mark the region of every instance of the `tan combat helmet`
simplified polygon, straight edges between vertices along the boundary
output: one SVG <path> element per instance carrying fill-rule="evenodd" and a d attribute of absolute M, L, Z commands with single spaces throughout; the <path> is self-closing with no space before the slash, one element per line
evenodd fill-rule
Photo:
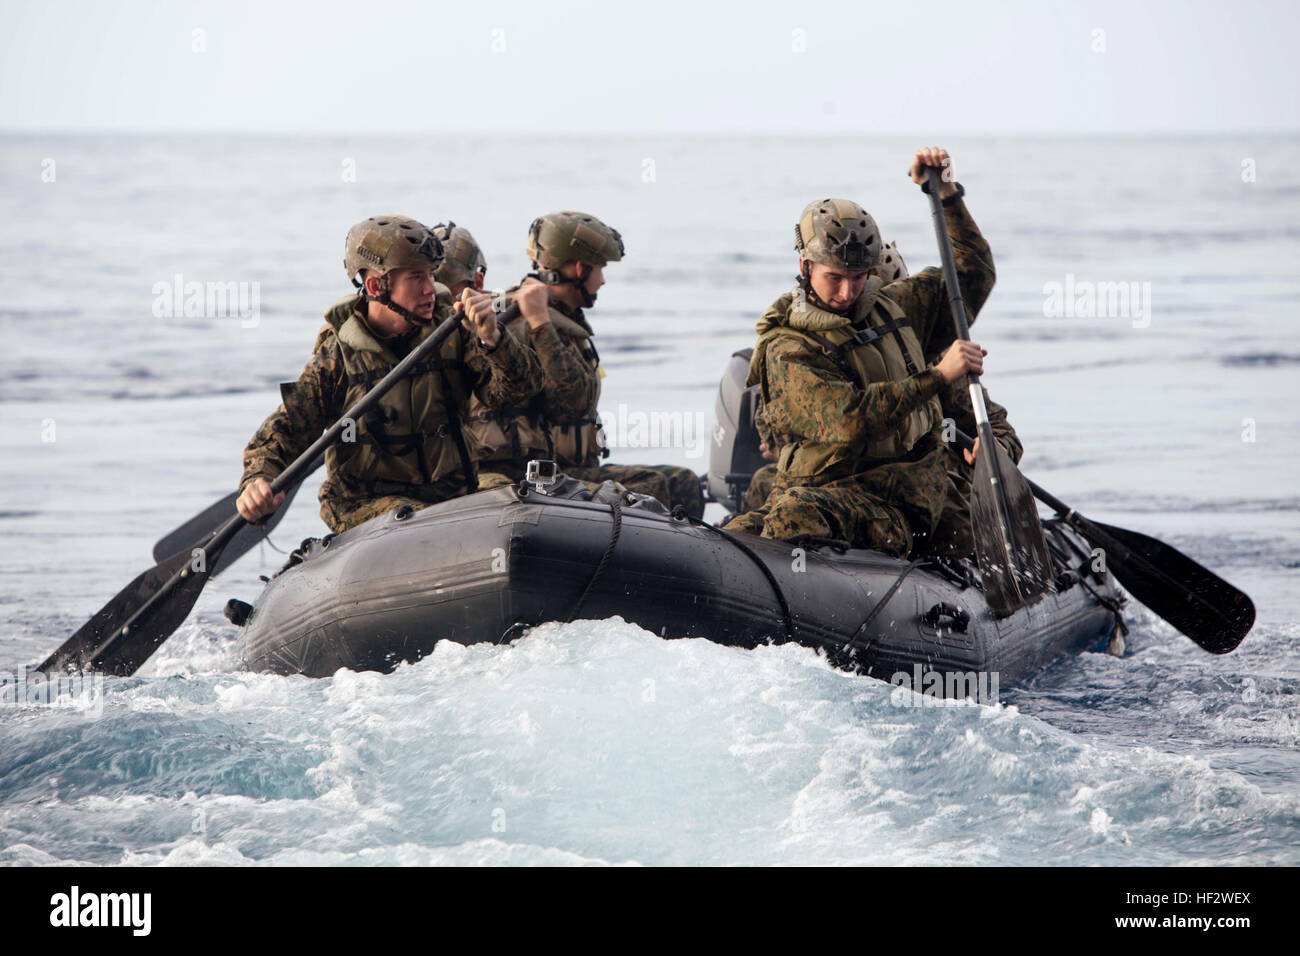
<path fill-rule="evenodd" d="M 398 313 L 414 324 L 427 325 L 430 321 L 392 301 L 389 286 L 389 272 L 402 268 L 437 268 L 444 259 L 444 250 L 438 238 L 419 221 L 400 215 L 374 216 L 349 228 L 346 240 L 344 265 L 350 279 L 367 301 L 375 301 Z M 381 295 L 372 296 L 365 292 L 363 283 L 356 278 L 362 270 L 378 273 L 381 280 Z"/>
<path fill-rule="evenodd" d="M 895 241 L 882 246 L 879 260 L 871 271 L 873 275 L 879 276 L 886 285 L 908 277 L 909 273 L 904 261 L 897 249 Z"/>
<path fill-rule="evenodd" d="M 430 229 L 415 219 L 399 215 L 373 216 L 351 227 L 347 233 L 344 264 L 349 277 L 355 284 L 358 273 L 363 269 L 383 275 L 397 268 L 437 268 L 444 258 L 444 251 L 441 243 Z"/>
<path fill-rule="evenodd" d="M 534 275 L 547 285 L 572 284 L 578 289 L 587 308 L 595 302 L 595 296 L 586 289 L 586 281 L 593 268 L 621 260 L 625 252 L 623 241 L 618 231 L 608 226 L 596 217 L 578 211 L 562 211 L 539 217 L 530 224 L 526 253 L 534 266 Z M 564 264 L 574 260 L 583 266 L 576 277 L 566 279 L 559 271 Z"/>
<path fill-rule="evenodd" d="M 486 260 L 480 248 L 468 230 L 449 221 L 445 224 L 436 224 L 431 231 L 441 242 L 446 256 L 434 274 L 437 281 L 450 288 L 463 284 L 475 286 L 475 278 L 486 273 Z"/>
<path fill-rule="evenodd" d="M 858 204 L 848 200 L 828 198 L 812 202 L 805 207 L 795 228 L 795 249 L 801 258 L 835 268 L 854 270 L 869 270 L 879 262 L 882 242 L 878 228 L 873 218 Z"/>

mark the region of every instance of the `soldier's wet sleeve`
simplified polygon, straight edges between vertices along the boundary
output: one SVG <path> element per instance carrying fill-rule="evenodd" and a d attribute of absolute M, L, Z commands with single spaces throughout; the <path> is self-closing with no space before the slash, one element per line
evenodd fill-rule
<path fill-rule="evenodd" d="M 545 380 L 541 365 L 534 351 L 520 342 L 507 329 L 502 328 L 499 344 L 489 352 L 479 345 L 477 337 L 463 330 L 461 334 L 470 340 L 466 345 L 465 360 L 474 383 L 474 390 L 482 402 L 490 408 L 497 408 L 523 405 L 541 390 Z"/>
<path fill-rule="evenodd" d="M 843 372 L 825 355 L 789 338 L 779 338 L 767 345 L 766 372 L 771 403 L 767 413 L 769 422 L 778 429 L 784 424 L 793 436 L 824 443 L 863 444 L 897 430 L 911 413 L 938 393 L 943 381 L 936 369 L 928 368 L 902 381 L 873 383 L 864 389 L 846 378 Z"/>
<path fill-rule="evenodd" d="M 934 364 L 956 338 L 942 269 L 929 267 L 914 275 L 891 284 L 883 291 L 900 305 L 911 321 L 924 349 L 927 360 Z M 969 324 L 973 326 L 996 281 L 996 274 L 991 250 L 961 198 L 944 208 L 946 230 L 953 247 L 954 261 L 966 308 Z"/>
<path fill-rule="evenodd" d="M 282 403 L 265 419 L 244 450 L 243 461 L 244 469 L 239 488 L 241 493 L 250 482 L 259 477 L 272 481 L 311 445 L 344 411 L 342 406 L 346 393 L 345 375 L 336 342 L 331 349 L 329 342 L 309 360 L 296 382 L 281 384 Z"/>
<path fill-rule="evenodd" d="M 959 429 L 972 436 L 976 434 L 977 428 L 968 388 L 964 379 L 960 379 L 943 389 L 940 393 L 944 416 L 953 420 Z M 995 437 L 1006 450 L 1014 462 L 1019 463 L 1023 455 L 1023 445 L 1014 429 L 1009 422 L 1006 408 L 990 399 L 986 388 L 983 392 L 991 427 Z"/>
<path fill-rule="evenodd" d="M 592 417 L 595 412 L 599 391 L 599 374 L 596 367 L 583 355 L 578 340 L 563 340 L 552 323 L 548 322 L 538 328 L 528 330 L 529 344 L 537 355 L 545 376 L 544 387 L 547 413 L 559 421 L 572 421 Z"/>

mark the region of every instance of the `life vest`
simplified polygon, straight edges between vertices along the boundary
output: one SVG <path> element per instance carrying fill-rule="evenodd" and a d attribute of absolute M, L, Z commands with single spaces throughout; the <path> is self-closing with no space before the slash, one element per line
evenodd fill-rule
<path fill-rule="evenodd" d="M 346 321 L 358 308 L 359 295 L 355 292 L 336 301 L 324 314 L 325 324 L 319 329 L 313 348 L 313 352 L 318 351 L 332 332 L 337 333 Z M 435 328 L 444 319 L 453 312 L 453 305 L 456 300 L 447 286 L 435 280 L 435 316 L 433 322 Z"/>
<path fill-rule="evenodd" d="M 851 318 L 814 308 L 793 292 L 780 297 L 761 317 L 757 327 L 759 338 L 751 360 L 747 385 L 760 384 L 766 419 L 781 447 L 778 463 L 785 486 L 822 484 L 928 452 L 928 443 L 922 442 L 942 419 L 941 403 L 936 396 L 909 414 L 898 428 L 860 443 L 846 444 L 821 442 L 788 432 L 788 424 L 772 402 L 767 378 L 766 353 L 768 345 L 778 336 L 798 338 L 831 359 L 850 381 L 862 388 L 874 383 L 904 380 L 925 368 L 924 351 L 903 310 L 880 292 L 881 280 L 872 276 L 857 301 Z"/>
<path fill-rule="evenodd" d="M 547 399 L 545 390 L 534 397 L 527 406 L 489 409 L 475 396 L 471 397 L 466 428 L 473 455 L 484 470 L 491 470 L 493 462 L 510 462 L 519 468 L 531 458 L 554 459 L 562 468 L 592 467 L 607 453 L 597 412 L 600 384 L 599 356 L 591 340 L 592 331 L 580 314 L 572 318 L 552 305 L 549 311 L 550 319 L 565 348 L 578 349 L 596 384 L 596 399 L 579 418 L 561 418 Z M 507 329 L 521 342 L 529 342 L 526 320 L 520 315 L 508 324 Z M 518 287 L 513 287 L 504 293 L 509 301 Z"/>
<path fill-rule="evenodd" d="M 329 476 L 320 497 L 369 498 L 400 494 L 424 501 L 440 501 L 476 490 L 477 473 L 460 429 L 471 388 L 464 356 L 465 338 L 455 333 L 444 342 L 439 351 L 419 362 L 380 399 L 377 405 L 357 421 L 351 441 L 348 432 L 325 453 Z M 352 298 L 352 309 L 335 333 L 322 331 L 322 342 L 335 338 L 346 376 L 345 408 L 351 408 L 401 360 L 366 327 L 357 308 L 361 300 Z M 410 343 L 416 349 L 449 314 L 448 308 L 435 308 L 434 324 L 420 329 Z"/>

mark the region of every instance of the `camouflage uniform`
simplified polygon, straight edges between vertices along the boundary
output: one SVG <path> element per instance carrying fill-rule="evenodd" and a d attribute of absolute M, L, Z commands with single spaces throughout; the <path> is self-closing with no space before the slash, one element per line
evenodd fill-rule
<path fill-rule="evenodd" d="M 939 396 L 945 386 L 936 369 L 923 367 L 906 376 L 877 376 L 865 389 L 837 350 L 819 346 L 808 336 L 834 328 L 834 315 L 813 309 L 794 310 L 794 294 L 779 298 L 762 318 L 748 384 L 763 384 L 765 417 L 781 446 L 780 472 L 773 491 L 760 509 L 737 516 L 724 527 L 779 538 L 808 534 L 847 540 L 856 547 L 867 547 L 902 556 L 929 545 L 953 490 L 947 472 L 951 453 L 942 441 Z M 870 344 L 853 349 L 853 354 L 870 353 L 874 363 L 887 349 L 901 354 L 913 367 L 942 352 L 956 338 L 941 271 L 933 267 L 886 285 L 880 274 L 870 277 L 855 308 L 850 330 Z M 990 293 L 996 278 L 990 250 L 962 201 L 958 196 L 945 203 L 944 214 L 968 311 L 975 317 Z M 885 315 L 906 316 L 907 328 L 892 327 Z M 800 456 L 819 465 L 812 471 L 799 471 Z M 807 316 L 802 329 L 793 326 L 800 312 Z M 877 454 L 892 447 L 895 453 Z"/>
<path fill-rule="evenodd" d="M 948 472 L 953 484 L 935 535 L 935 550 L 941 553 L 968 554 L 973 547 L 969 526 L 969 506 L 970 482 L 973 471 L 955 444 L 949 444 L 952 459 L 948 464 Z M 954 419 L 956 427 L 971 435 L 977 433 L 968 391 L 963 381 L 946 387 L 940 395 L 945 417 Z M 1007 451 L 1012 460 L 1018 463 L 1023 455 L 1023 448 L 1014 429 L 1010 426 L 1005 408 L 990 399 L 985 388 L 985 401 L 994 435 Z M 744 498 L 743 511 L 754 511 L 761 507 L 773 490 L 779 474 L 778 465 L 774 462 L 762 467 L 753 474 Z M 774 452 L 780 450 L 767 441 Z"/>
<path fill-rule="evenodd" d="M 573 310 L 553 301 L 550 308 L 551 322 L 532 330 L 521 316 L 508 326 L 537 353 L 545 376 L 545 388 L 524 407 L 489 409 L 473 406 L 468 429 L 482 473 L 479 482 L 484 488 L 521 481 L 530 458 L 554 458 L 564 472 L 594 487 L 606 480 L 615 480 L 631 491 L 655 497 L 670 507 L 680 504 L 696 517 L 703 516 L 703 503 L 700 478 L 689 469 L 675 466 L 600 465 L 600 458 L 608 454 L 599 427 L 597 411 L 602 373 L 599 357 L 591 341 L 592 331 L 581 309 Z M 506 290 L 506 299 L 512 299 L 519 286 Z"/>
<path fill-rule="evenodd" d="M 773 462 L 758 469 L 752 476 L 743 500 L 742 511 L 754 511 L 761 507 L 774 489 L 779 475 L 779 469 L 777 463 Z"/>
<path fill-rule="evenodd" d="M 488 353 L 463 326 L 443 343 L 436 358 L 419 364 L 382 399 L 378 408 L 357 422 L 355 440 L 336 443 L 326 453 L 328 476 L 320 491 L 322 519 L 337 533 L 405 504 L 417 508 L 473 491 L 476 473 L 472 457 L 462 456 L 457 434 L 472 393 L 489 406 L 523 403 L 541 387 L 542 375 L 536 357 L 505 331 L 497 347 Z M 281 385 L 282 403 L 263 423 L 246 447 L 240 492 L 257 477 L 273 480 L 382 376 L 454 313 L 448 289 L 438 284 L 433 324 L 416 330 L 403 341 L 377 340 L 364 322 L 366 304 L 362 297 L 346 298 L 327 312 L 316 350 L 296 382 Z"/>
<path fill-rule="evenodd" d="M 761 467 L 752 474 L 742 501 L 738 503 L 741 512 L 754 511 L 761 507 L 774 488 L 779 472 L 778 465 L 774 461 Z M 780 450 L 780 445 L 767 422 L 761 401 L 755 411 L 753 423 L 761 443 L 766 444 L 769 454 L 776 455 Z"/>
<path fill-rule="evenodd" d="M 773 491 L 761 508 L 734 518 L 723 527 L 785 540 L 804 534 L 846 540 L 852 545 L 904 556 L 912 552 L 914 531 L 932 533 L 949 491 L 938 411 L 936 407 L 925 416 L 928 427 L 905 457 L 856 472 L 851 465 L 843 476 L 794 473 L 782 466 Z M 768 413 L 774 427 L 791 437 L 782 447 L 782 465 L 789 461 L 788 449 L 806 444 L 861 447 L 866 429 L 897 430 L 901 418 L 931 407 L 942 381 L 932 368 L 901 382 L 877 382 L 871 391 L 860 390 L 831 359 L 796 340 L 776 338 L 767 349 Z"/>

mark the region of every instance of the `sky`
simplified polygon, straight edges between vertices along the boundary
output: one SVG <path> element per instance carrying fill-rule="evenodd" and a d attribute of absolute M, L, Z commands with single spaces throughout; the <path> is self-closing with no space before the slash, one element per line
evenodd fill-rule
<path fill-rule="evenodd" d="M 1300 68 L 1293 47 L 1300 23 L 1300 3 L 1262 0 L 1238 2 L 905 2 L 653 2 L 554 0 L 527 2 L 336 2 L 92 0 L 0 0 L 6 26 L 0 42 L 0 130 L 200 132 L 667 131 L 907 133 L 941 128 L 949 132 L 1078 135 L 1165 132 L 1294 131 L 1300 128 Z"/>

